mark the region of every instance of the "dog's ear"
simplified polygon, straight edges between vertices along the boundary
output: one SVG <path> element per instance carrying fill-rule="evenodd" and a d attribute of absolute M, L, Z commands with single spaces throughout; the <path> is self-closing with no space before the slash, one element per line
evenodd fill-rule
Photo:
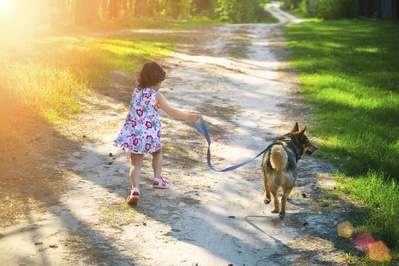
<path fill-rule="evenodd" d="M 276 141 L 283 140 L 289 138 L 291 138 L 292 134 L 290 131 L 289 133 L 287 133 L 278 137 L 275 139 Z"/>
<path fill-rule="evenodd" d="M 299 127 L 297 121 L 294 127 L 291 132 L 294 132 L 299 131 Z"/>
<path fill-rule="evenodd" d="M 303 135 L 306 129 L 306 125 L 300 132 L 301 135 Z"/>

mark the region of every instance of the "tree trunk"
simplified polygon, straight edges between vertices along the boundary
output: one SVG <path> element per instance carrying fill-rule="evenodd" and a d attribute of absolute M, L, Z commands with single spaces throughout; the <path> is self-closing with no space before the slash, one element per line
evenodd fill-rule
<path fill-rule="evenodd" d="M 74 16 L 75 20 L 74 18 L 75 25 L 88 25 L 91 23 L 94 11 L 94 9 L 93 0 L 76 0 L 73 2 Z"/>
<path fill-rule="evenodd" d="M 135 0 L 134 15 L 136 17 L 141 17 L 143 14 L 143 5 L 145 0 Z"/>
<path fill-rule="evenodd" d="M 110 18 L 114 18 L 118 17 L 119 9 L 119 1 L 117 0 L 109 0 L 109 4 L 108 8 L 109 10 L 109 14 Z"/>

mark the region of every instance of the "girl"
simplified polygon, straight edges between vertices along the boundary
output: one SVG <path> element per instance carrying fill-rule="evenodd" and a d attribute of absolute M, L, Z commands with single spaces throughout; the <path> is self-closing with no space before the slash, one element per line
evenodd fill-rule
<path fill-rule="evenodd" d="M 165 78 L 165 72 L 159 64 L 155 62 L 146 62 L 139 73 L 138 81 L 139 85 L 134 89 L 131 100 L 129 112 L 119 134 L 115 140 L 113 145 L 131 153 L 131 164 L 129 176 L 132 184 L 132 188 L 127 199 L 127 204 L 134 204 L 138 202 L 140 197 L 139 186 L 139 180 L 143 163 L 143 154 L 152 154 L 152 166 L 154 173 L 153 188 L 165 189 L 169 187 L 168 182 L 161 177 L 162 163 L 162 143 L 161 139 L 162 127 L 159 119 L 158 108 L 160 108 L 169 115 L 175 118 L 194 122 L 198 122 L 199 116 L 195 114 L 189 114 L 176 109 L 170 106 L 165 97 L 159 92 L 161 83 Z"/>

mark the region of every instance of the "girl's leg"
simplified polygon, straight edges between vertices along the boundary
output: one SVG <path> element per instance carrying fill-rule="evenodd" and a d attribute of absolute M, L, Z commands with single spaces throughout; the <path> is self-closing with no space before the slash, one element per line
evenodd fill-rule
<path fill-rule="evenodd" d="M 143 155 L 141 154 L 135 154 L 131 153 L 131 164 L 129 176 L 131 181 L 132 187 L 132 188 L 137 187 L 135 188 L 139 188 L 139 181 L 141 173 L 141 169 L 143 165 Z"/>
<path fill-rule="evenodd" d="M 159 151 L 152 153 L 153 160 L 152 161 L 152 165 L 154 173 L 154 177 L 160 177 L 161 175 L 163 161 L 162 154 L 162 150 L 159 150 Z"/>
<path fill-rule="evenodd" d="M 152 164 L 154 172 L 153 188 L 155 188 L 164 189 L 169 188 L 168 182 L 161 177 L 162 165 L 163 161 L 162 156 L 162 150 L 160 150 L 152 154 L 153 157 Z"/>

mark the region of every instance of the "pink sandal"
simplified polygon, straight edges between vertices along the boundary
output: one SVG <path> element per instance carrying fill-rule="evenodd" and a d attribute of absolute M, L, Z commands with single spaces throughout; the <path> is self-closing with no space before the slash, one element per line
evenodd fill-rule
<path fill-rule="evenodd" d="M 127 204 L 137 204 L 140 198 L 140 194 L 139 189 L 135 187 L 136 188 L 131 189 L 130 192 L 129 196 L 127 198 Z"/>
<path fill-rule="evenodd" d="M 164 189 L 170 188 L 169 187 L 169 186 L 168 182 L 161 177 L 154 177 L 153 184 L 153 188 Z"/>

